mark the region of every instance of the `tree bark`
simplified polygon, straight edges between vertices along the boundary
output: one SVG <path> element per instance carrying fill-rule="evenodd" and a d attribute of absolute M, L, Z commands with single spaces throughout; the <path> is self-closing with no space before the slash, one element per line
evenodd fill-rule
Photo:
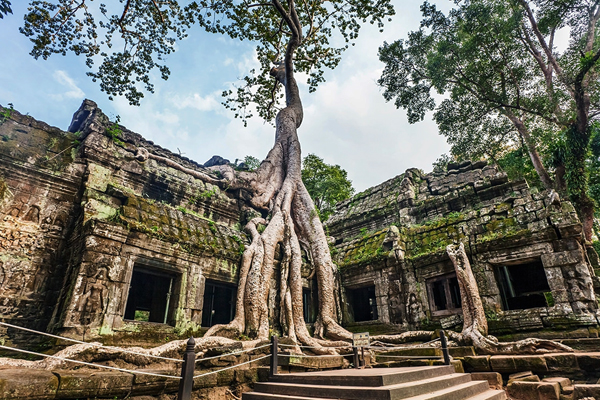
<path fill-rule="evenodd" d="M 536 147 L 527 128 L 521 119 L 509 112 L 505 112 L 506 116 L 510 119 L 523 139 L 527 148 L 527 150 L 535 170 L 537 173 L 542 183 L 546 189 L 550 189 L 554 188 L 554 183 L 552 179 L 544 166 Z"/>
<path fill-rule="evenodd" d="M 488 327 L 483 306 L 472 270 L 463 243 L 457 245 L 450 245 L 445 249 L 455 268 L 461 294 L 463 316 L 464 322 L 461 334 L 448 331 L 450 338 L 460 343 L 472 344 L 482 354 L 520 354 L 554 352 L 572 352 L 572 349 L 557 342 L 534 338 L 518 341 L 500 343 L 495 337 L 488 335 Z"/>
<path fill-rule="evenodd" d="M 276 118 L 275 145 L 255 173 L 237 173 L 229 166 L 215 167 L 228 179 L 231 188 L 243 187 L 252 193 L 251 205 L 269 212 L 270 220 L 252 220 L 246 227 L 252 237 L 252 242 L 243 253 L 238 289 L 236 316 L 230 324 L 212 327 L 205 336 L 220 335 L 232 337 L 243 333 L 252 338 L 267 339 L 269 335 L 269 319 L 268 300 L 272 278 L 275 271 L 275 253 L 278 243 L 283 253 L 280 270 L 281 325 L 284 329 L 283 333 L 294 341 L 313 346 L 316 353 L 331 353 L 325 347 L 334 344 L 320 339 L 350 340 L 352 335 L 337 323 L 334 291 L 336 268 L 332 261 L 326 237 L 314 204 L 301 179 L 301 149 L 297 134 L 303 118 L 303 109 L 293 70 L 293 54 L 302 41 L 302 31 L 292 1 L 288 12 L 277 0 L 273 0 L 273 5 L 287 24 L 292 34 L 287 46 L 284 61 L 271 70 L 271 75 L 285 87 L 286 107 L 279 112 Z M 302 248 L 308 253 L 316 271 L 319 296 L 319 312 L 315 326 L 315 337 L 311 337 L 303 318 L 301 267 L 302 263 L 301 252 Z M 258 222 L 267 226 L 261 234 L 256 228 Z"/>

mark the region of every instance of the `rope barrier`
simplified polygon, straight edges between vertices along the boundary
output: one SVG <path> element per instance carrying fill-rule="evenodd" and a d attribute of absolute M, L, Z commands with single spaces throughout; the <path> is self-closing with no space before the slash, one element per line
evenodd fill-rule
<path fill-rule="evenodd" d="M 349 354 L 329 355 L 306 355 L 284 354 L 278 353 L 278 356 L 287 357 L 309 358 L 319 358 L 334 357 L 338 357 L 351 356 L 354 354 Z"/>
<path fill-rule="evenodd" d="M 205 376 L 220 372 L 226 370 L 238 367 L 247 364 L 251 363 L 267 358 L 271 357 L 271 355 L 270 354 L 253 360 L 227 367 L 217 370 L 202 374 L 194 376 L 194 379 Z"/>
<path fill-rule="evenodd" d="M 106 346 L 99 343 L 91 343 L 69 338 L 56 335 L 18 326 L 3 322 L 0 322 L 0 325 L 22 330 L 25 331 L 42 335 L 58 339 L 100 348 L 109 349 L 113 351 L 125 353 L 147 357 L 159 359 L 176 362 L 182 363 L 184 360 L 178 359 L 158 356 L 131 351 L 130 350 L 118 349 L 110 346 Z"/>
<path fill-rule="evenodd" d="M 441 359 L 444 357 L 442 356 L 401 356 L 387 355 L 379 354 L 381 355 L 377 355 L 377 357 L 395 358 L 404 359 L 435 359 L 433 360 Z"/>
<path fill-rule="evenodd" d="M 332 349 L 345 348 L 352 347 L 352 343 L 351 345 L 349 342 L 347 346 L 311 346 L 297 345 L 283 344 L 279 343 L 278 345 L 282 347 L 296 347 L 313 349 L 317 349 L 325 348 Z"/>
<path fill-rule="evenodd" d="M 227 353 L 216 356 L 213 356 L 204 358 L 200 358 L 196 359 L 196 362 L 203 361 L 220 358 L 225 356 L 232 355 L 240 354 L 244 353 L 249 352 L 270 346 L 270 344 L 266 344 L 261 346 L 249 349 L 239 351 L 231 353 Z"/>
<path fill-rule="evenodd" d="M 406 349 L 421 349 L 425 347 L 425 345 L 435 342 L 440 340 L 440 338 L 436 338 L 436 339 L 417 345 L 411 346 L 398 346 L 394 347 L 374 346 L 366 346 L 366 349 L 367 348 L 375 350 L 379 350 L 392 351 Z"/>
<path fill-rule="evenodd" d="M 75 360 L 65 358 L 57 356 L 44 354 L 26 350 L 0 345 L 0 348 L 13 351 L 29 354 L 43 357 L 56 359 L 94 367 L 115 370 L 124 372 L 162 377 L 176 379 L 181 379 L 181 377 L 176 376 L 159 374 L 147 372 L 136 370 L 130 370 L 122 368 L 107 366 Z"/>

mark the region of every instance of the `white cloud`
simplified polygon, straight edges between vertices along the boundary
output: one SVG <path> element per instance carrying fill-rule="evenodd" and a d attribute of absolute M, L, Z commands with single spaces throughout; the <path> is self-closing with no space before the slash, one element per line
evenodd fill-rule
<path fill-rule="evenodd" d="M 51 95 L 58 100 L 66 98 L 77 99 L 82 99 L 85 97 L 85 93 L 78 87 L 74 80 L 70 77 L 66 71 L 62 70 L 56 70 L 53 75 L 53 78 L 60 84 L 66 87 L 67 91 L 63 93 L 59 94 Z"/>
<path fill-rule="evenodd" d="M 176 95 L 171 98 L 171 101 L 178 109 L 189 108 L 187 107 L 196 109 L 200 111 L 216 111 L 222 107 L 219 101 L 217 101 L 217 98 L 220 97 L 220 93 L 216 92 L 203 96 L 198 93 L 196 93 L 183 97 Z"/>

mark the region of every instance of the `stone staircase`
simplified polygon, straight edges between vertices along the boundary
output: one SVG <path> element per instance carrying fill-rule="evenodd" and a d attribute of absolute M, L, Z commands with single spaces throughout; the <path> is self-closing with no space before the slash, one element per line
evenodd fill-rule
<path fill-rule="evenodd" d="M 241 400 L 304 400 L 327 399 L 360 400 L 459 400 L 463 399 L 474 400 L 503 400 L 507 398 L 504 391 L 490 389 L 487 381 L 471 381 L 471 374 L 455 373 L 453 366 L 428 366 L 422 367 L 355 369 L 334 370 L 304 373 L 278 374 L 268 382 L 256 383 L 254 392 L 244 393 Z"/>

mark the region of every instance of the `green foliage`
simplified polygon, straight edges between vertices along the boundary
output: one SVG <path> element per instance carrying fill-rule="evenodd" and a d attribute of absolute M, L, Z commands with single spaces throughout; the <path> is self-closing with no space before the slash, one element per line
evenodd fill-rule
<path fill-rule="evenodd" d="M 327 164 L 320 158 L 313 154 L 309 154 L 303 159 L 302 174 L 302 179 L 308 192 L 313 200 L 322 220 L 326 220 L 334 211 L 334 207 L 336 203 L 350 198 L 354 192 L 351 181 L 347 179 L 347 172 L 338 165 L 331 165 Z"/>
<path fill-rule="evenodd" d="M 12 113 L 14 110 L 13 104 L 12 103 L 8 103 L 8 108 L 4 108 L 0 113 L 0 125 L 2 124 L 11 117 Z"/>
<path fill-rule="evenodd" d="M 584 126 L 591 113 L 585 106 L 584 98 L 595 99 L 600 97 L 600 86 L 592 77 L 597 76 L 600 53 L 599 35 L 588 39 L 589 26 L 598 25 L 600 4 L 596 2 L 532 0 L 511 1 L 493 0 L 455 1 L 456 7 L 445 15 L 429 2 L 422 4 L 421 10 L 424 18 L 419 29 L 409 33 L 407 39 L 385 44 L 378 51 L 385 68 L 378 82 L 385 89 L 384 98 L 407 110 L 409 123 L 421 121 L 427 112 L 434 111 L 434 119 L 451 146 L 451 155 L 457 160 L 485 158 L 499 163 L 511 177 L 524 177 L 533 185 L 540 185 L 530 159 L 530 154 L 539 153 L 546 169 L 566 169 L 566 177 L 572 201 L 586 198 L 588 172 L 586 167 L 589 133 L 574 130 L 576 120 Z M 542 46 L 554 41 L 555 32 L 563 29 L 570 32 L 572 40 L 564 51 L 549 49 L 547 53 Z M 445 95 L 441 102 L 435 103 L 436 92 Z M 547 59 L 551 51 L 553 62 Z"/>
<path fill-rule="evenodd" d="M 11 3 L 9 0 L 0 0 L 0 19 L 3 19 L 5 15 L 12 14 Z"/>
<path fill-rule="evenodd" d="M 138 105 L 144 94 L 142 90 L 152 93 L 155 89 L 151 79 L 157 75 L 166 80 L 171 73 L 165 62 L 168 55 L 176 50 L 176 41 L 185 39 L 195 24 L 209 33 L 224 34 L 234 39 L 249 40 L 256 43 L 256 53 L 260 66 L 259 70 L 251 70 L 238 87 L 224 92 L 227 99 L 224 104 L 238 117 L 246 119 L 253 115 L 248 106 L 253 103 L 258 105 L 257 111 L 260 116 L 270 120 L 275 114 L 277 103 L 282 98 L 281 88 L 269 74 L 271 67 L 282 60 L 290 33 L 279 9 L 288 17 L 293 3 L 268 2 L 253 4 L 231 0 L 216 1 L 204 0 L 182 1 L 175 0 L 156 2 L 142 1 L 112 2 L 104 3 L 61 0 L 30 0 L 30 7 L 20 31 L 33 42 L 32 57 L 46 59 L 53 54 L 64 55 L 69 52 L 85 57 L 87 66 L 93 70 L 87 74 L 110 96 L 124 95 L 131 104 Z M 295 6 L 294 17 L 303 27 L 301 47 L 297 51 L 294 63 L 297 71 L 306 74 L 310 92 L 314 91 L 318 84 L 324 81 L 324 69 L 338 66 L 343 51 L 356 40 L 362 23 L 369 22 L 382 28 L 384 20 L 394 13 L 390 0 L 332 0 L 325 2 L 300 1 Z M 99 61 L 97 69 L 94 64 Z"/>
<path fill-rule="evenodd" d="M 534 168 L 528 153 L 523 147 L 519 147 L 507 152 L 500 157 L 497 161 L 498 166 L 507 173 L 510 180 L 526 179 L 530 187 L 544 188 Z"/>
<path fill-rule="evenodd" d="M 119 125 L 117 124 L 120 122 L 120 118 L 121 117 L 117 116 L 115 122 L 113 124 L 106 128 L 106 132 L 113 141 L 116 144 L 122 146 L 124 145 L 124 143 L 121 139 L 121 134 L 123 133 Z"/>
<path fill-rule="evenodd" d="M 258 158 L 248 155 L 247 157 L 246 155 L 242 162 L 245 170 L 252 171 L 254 171 L 260 166 L 261 162 Z M 238 169 L 239 165 L 235 167 Z"/>

